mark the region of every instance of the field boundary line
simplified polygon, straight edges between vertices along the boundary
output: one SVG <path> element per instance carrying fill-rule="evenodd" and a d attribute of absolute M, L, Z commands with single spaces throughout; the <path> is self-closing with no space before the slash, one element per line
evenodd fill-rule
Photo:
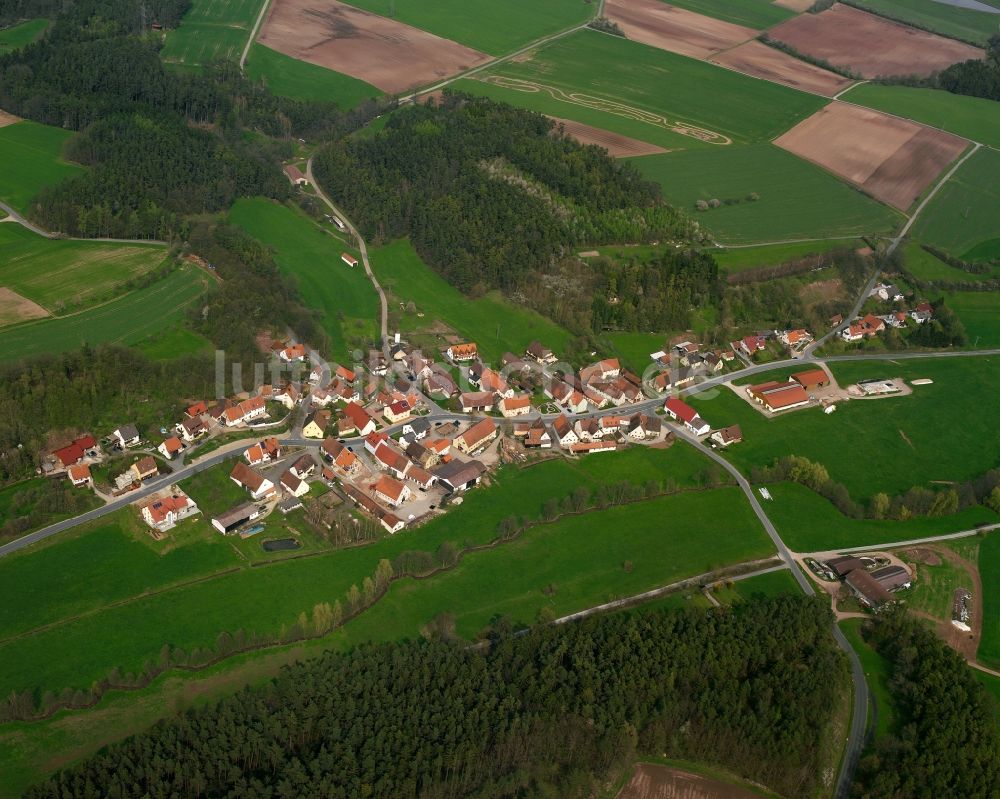
<path fill-rule="evenodd" d="M 890 549 L 905 546 L 910 546 L 972 537 L 981 533 L 989 533 L 1000 529 L 1000 522 L 951 533 L 907 540 L 862 546 L 855 546 L 844 548 L 834 548 L 836 552 L 850 553 Z M 814 553 L 798 553 L 802 555 L 810 555 Z"/>
<path fill-rule="evenodd" d="M 263 4 L 254 24 L 251 28 L 247 41 L 244 46 L 239 62 L 239 70 L 244 73 L 245 63 L 251 48 L 256 39 L 264 18 L 271 5 L 271 0 L 263 0 Z"/>

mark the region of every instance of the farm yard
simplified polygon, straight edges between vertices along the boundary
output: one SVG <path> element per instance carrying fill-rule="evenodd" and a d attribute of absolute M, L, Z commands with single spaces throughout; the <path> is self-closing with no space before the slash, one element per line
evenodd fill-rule
<path fill-rule="evenodd" d="M 938 0 L 854 0 L 857 4 L 879 14 L 939 33 L 943 35 L 966 41 L 985 44 L 990 35 L 997 33 L 1000 22 L 1000 4 L 995 0 L 974 0 L 978 5 L 994 9 L 994 12 L 965 7 L 960 3 L 942 2 Z"/>
<path fill-rule="evenodd" d="M 348 252 L 357 255 L 356 251 L 322 229 L 301 212 L 267 199 L 239 199 L 230 211 L 229 219 L 265 244 L 273 248 L 276 264 L 285 272 L 295 277 L 307 304 L 323 313 L 322 326 L 330 337 L 333 356 L 337 358 L 349 358 L 350 341 L 359 338 L 366 340 L 373 337 L 379 308 L 377 295 L 361 267 L 350 269 L 341 260 L 341 253 Z"/>
<path fill-rule="evenodd" d="M 381 91 L 365 82 L 320 66 L 295 59 L 255 42 L 251 48 L 246 65 L 247 75 L 255 80 L 263 80 L 273 93 L 295 99 L 332 101 L 344 109 L 352 108 L 367 100 L 381 96 Z"/>
<path fill-rule="evenodd" d="M 0 55 L 19 49 L 39 39 L 45 32 L 51 23 L 46 19 L 32 19 L 5 29 L 0 30 Z"/>
<path fill-rule="evenodd" d="M 771 144 L 756 144 L 706 150 L 693 150 L 634 159 L 632 163 L 648 178 L 658 182 L 668 200 L 688 211 L 723 244 L 739 244 L 819 237 L 839 237 L 888 232 L 902 222 L 898 213 L 844 184 L 823 170 Z M 719 199 L 722 206 L 700 212 L 694 211 L 696 201 Z M 748 199 L 752 193 L 758 196 L 756 200 Z"/>
<path fill-rule="evenodd" d="M 126 245 L 109 243 L 46 239 L 19 225 L 7 223 L 0 226 L 0 247 L 4 253 L 4 261 L 0 269 L 0 285 L 41 306 L 49 313 L 57 315 L 89 306 L 95 302 L 111 298 L 130 281 L 148 273 L 167 260 L 167 250 L 161 245 Z"/>
<path fill-rule="evenodd" d="M 166 277 L 149 286 L 132 292 L 114 300 L 78 313 L 59 318 L 43 319 L 0 330 L 0 360 L 13 360 L 45 353 L 59 353 L 78 348 L 85 343 L 93 346 L 104 343 L 137 344 L 151 336 L 175 328 L 184 317 L 187 309 L 205 291 L 207 279 L 199 270 L 182 266 Z"/>
<path fill-rule="evenodd" d="M 258 39 L 261 44 L 286 55 L 354 77 L 391 94 L 418 87 L 485 63 L 490 59 L 486 54 L 385 17 L 380 17 L 334 0 L 318 5 L 319 0 L 273 0 Z"/>
<path fill-rule="evenodd" d="M 161 56 L 165 63 L 187 68 L 198 68 L 214 61 L 234 61 L 239 59 L 264 0 L 192 0 L 191 8 L 185 15 L 178 29 L 168 32 Z"/>
<path fill-rule="evenodd" d="M 870 195 L 903 211 L 909 208 L 918 198 L 965 149 L 968 143 L 964 139 L 875 111 L 835 101 L 775 140 L 778 146 L 821 166 L 857 186 Z"/>
<path fill-rule="evenodd" d="M 0 175 L 0 199 L 20 212 L 26 212 L 31 200 L 40 190 L 81 172 L 83 168 L 62 160 L 62 153 L 67 141 L 73 134 L 69 131 L 29 121 L 19 121 L 13 124 L 0 125 L 0 163 L 4 164 Z"/>
<path fill-rule="evenodd" d="M 832 7 L 817 14 L 802 14 L 769 30 L 768 36 L 810 57 L 824 61 L 868 79 L 896 75 L 914 75 L 925 77 L 954 63 L 983 57 L 985 51 L 976 47 L 891 21 L 836 2 Z"/>

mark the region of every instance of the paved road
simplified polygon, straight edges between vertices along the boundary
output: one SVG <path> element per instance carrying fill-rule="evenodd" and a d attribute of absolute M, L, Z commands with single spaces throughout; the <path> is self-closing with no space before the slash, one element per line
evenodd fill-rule
<path fill-rule="evenodd" d="M 17 223 L 40 236 L 50 239 L 59 239 L 76 241 L 118 243 L 127 244 L 153 244 L 166 246 L 167 242 L 159 240 L 147 239 L 95 238 L 72 237 L 47 231 L 30 222 L 16 210 L 0 200 L 0 209 L 7 213 L 8 219 L 3 223 Z"/>

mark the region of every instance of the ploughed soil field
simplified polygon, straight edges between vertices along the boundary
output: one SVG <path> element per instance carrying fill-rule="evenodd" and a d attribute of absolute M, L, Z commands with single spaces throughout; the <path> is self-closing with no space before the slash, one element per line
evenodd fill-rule
<path fill-rule="evenodd" d="M 390 94 L 398 93 L 439 80 L 489 61 L 490 56 L 441 37 L 333 0 L 274 0 L 258 41 L 270 48 L 300 60 L 319 65 L 362 80 Z"/>
<path fill-rule="evenodd" d="M 754 39 L 710 58 L 713 62 L 750 75 L 805 91 L 831 97 L 849 87 L 853 81 L 836 73 L 803 61 Z"/>
<path fill-rule="evenodd" d="M 46 309 L 6 287 L 0 287 L 0 326 L 46 317 L 50 315 Z"/>
<path fill-rule="evenodd" d="M 778 25 L 768 31 L 770 38 L 785 43 L 799 52 L 857 73 L 866 78 L 899 75 L 916 75 L 925 77 L 954 63 L 984 57 L 984 51 L 979 48 L 876 16 L 842 4 L 836 4 L 829 9 L 818 14 L 802 14 Z"/>
<path fill-rule="evenodd" d="M 754 29 L 738 25 L 672 6 L 658 0 L 605 0 L 604 15 L 618 25 L 628 38 L 657 48 L 700 59 L 704 59 L 739 43 L 753 38 L 758 33 Z"/>
<path fill-rule="evenodd" d="M 594 144 L 606 149 L 611 156 L 615 158 L 659 154 L 669 152 L 665 148 L 635 139 L 610 131 L 563 118 L 549 117 L 569 136 L 584 144 Z"/>
<path fill-rule="evenodd" d="M 662 765 L 638 764 L 631 779 L 618 794 L 616 799 L 760 799 L 761 794 L 733 784 Z"/>
<path fill-rule="evenodd" d="M 802 158 L 817 164 L 859 187 L 877 199 L 905 211 L 964 150 L 968 142 L 962 138 L 879 112 L 839 102 L 833 102 L 776 139 L 775 144 Z"/>

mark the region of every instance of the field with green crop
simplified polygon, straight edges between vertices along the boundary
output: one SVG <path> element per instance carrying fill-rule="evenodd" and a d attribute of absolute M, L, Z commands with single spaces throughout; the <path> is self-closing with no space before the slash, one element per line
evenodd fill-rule
<path fill-rule="evenodd" d="M 189 328 L 178 324 L 140 342 L 136 347 L 148 357 L 155 360 L 172 360 L 184 356 L 210 352 L 213 348 L 212 342 Z"/>
<path fill-rule="evenodd" d="M 323 312 L 322 325 L 330 337 L 333 357 L 348 358 L 352 340 L 363 342 L 377 334 L 378 298 L 360 263 L 353 270 L 341 260 L 341 253 L 347 251 L 358 257 L 358 253 L 324 231 L 300 211 L 263 198 L 237 200 L 230 212 L 230 220 L 273 249 L 278 267 L 296 279 L 306 304 Z"/>
<path fill-rule="evenodd" d="M 841 386 L 866 378 L 900 377 L 933 379 L 935 384 L 915 387 L 913 395 L 841 402 L 835 414 L 827 415 L 815 407 L 767 418 L 727 389 L 720 389 L 716 398 L 691 400 L 712 427 L 740 423 L 744 441 L 727 449 L 725 455 L 746 472 L 754 465 L 767 465 L 786 454 L 800 455 L 825 465 L 833 479 L 843 482 L 856 500 L 866 500 L 877 492 L 900 493 L 915 485 L 933 486 L 933 481 L 958 481 L 970 479 L 1000 465 L 1000 439 L 981 435 L 987 422 L 982 398 L 994 396 L 1000 389 L 1000 359 L 990 357 L 909 360 L 896 363 L 877 361 L 830 364 Z M 879 464 L 877 469 L 858 469 L 859 459 L 870 458 Z M 955 418 L 968 420 L 968 424 L 954 425 Z"/>
<path fill-rule="evenodd" d="M 127 282 L 154 269 L 166 260 L 167 250 L 161 245 L 128 245 L 109 243 L 46 239 L 19 225 L 0 225 L 0 249 L 3 253 L 3 261 L 0 265 L 0 284 L 39 304 L 55 315 L 83 307 L 112 296 Z"/>
<path fill-rule="evenodd" d="M 961 282 L 965 283 L 993 279 L 1000 275 L 1000 267 L 980 274 L 970 272 L 951 266 L 924 249 L 917 242 L 908 242 L 904 248 L 904 260 L 906 269 L 917 279 L 931 281 Z"/>
<path fill-rule="evenodd" d="M 840 98 L 845 101 L 851 102 L 917 121 L 993 147 L 1000 147 L 1000 108 L 995 101 L 956 94 L 941 90 L 864 83 L 858 84 Z"/>
<path fill-rule="evenodd" d="M 421 0 L 345 0 L 352 5 L 424 30 L 492 55 L 501 55 L 545 36 L 585 22 L 596 14 L 596 5 L 582 0 L 510 0 L 500 3 L 489 0 L 436 0 L 432 4 Z"/>
<path fill-rule="evenodd" d="M 946 296 L 946 302 L 958 315 L 966 329 L 970 346 L 985 348 L 993 348 L 1000 347 L 1000 292 L 949 292 Z"/>
<path fill-rule="evenodd" d="M 1000 204 L 1000 152 L 984 147 L 969 158 L 940 190 L 915 223 L 912 234 L 915 239 L 933 244 L 958 257 L 964 257 L 978 245 L 1000 256 L 1000 215 L 996 212 Z"/>
<path fill-rule="evenodd" d="M 192 268 L 180 268 L 152 285 L 132 292 L 118 299 L 69 316 L 32 322 L 8 328 L 0 332 L 0 359 L 12 360 L 44 353 L 57 353 L 78 348 L 83 344 L 119 343 L 129 345 L 136 344 L 162 331 L 175 329 L 189 306 L 207 289 L 204 274 Z"/>
<path fill-rule="evenodd" d="M 861 240 L 853 238 L 837 238 L 782 244 L 749 246 L 736 248 L 712 250 L 712 254 L 722 270 L 731 273 L 778 265 L 809 256 L 844 248 L 854 249 L 864 246 Z"/>
<path fill-rule="evenodd" d="M 948 36 L 984 45 L 991 35 L 1000 32 L 1000 15 L 966 8 L 941 0 L 856 0 L 855 4 L 876 13 Z M 978 0 L 999 10 L 1000 4 L 993 0 Z"/>
<path fill-rule="evenodd" d="M 22 121 L 0 129 L 0 163 L 4 164 L 0 175 L 0 200 L 22 212 L 26 211 L 31 199 L 43 188 L 57 183 L 80 172 L 81 167 L 65 162 L 61 156 L 66 143 L 73 134 L 69 131 L 28 121 Z"/>
<path fill-rule="evenodd" d="M 635 158 L 630 160 L 646 177 L 659 183 L 667 199 L 688 211 L 722 242 L 738 244 L 831 236 L 852 236 L 889 231 L 903 220 L 900 214 L 838 180 L 827 172 L 770 144 L 759 144 L 687 151 Z M 721 200 L 721 207 L 700 212 L 695 211 L 695 201 Z M 749 200 L 751 194 L 759 199 Z"/>
<path fill-rule="evenodd" d="M 770 0 L 671 0 L 671 5 L 748 27 L 760 30 L 771 27 L 794 16 L 794 12 L 776 5 Z"/>
<path fill-rule="evenodd" d="M 515 304 L 495 291 L 473 300 L 464 296 L 423 262 L 408 240 L 398 240 L 369 252 L 372 268 L 382 287 L 391 294 L 395 304 L 389 312 L 401 314 L 401 327 L 404 332 L 411 333 L 430 328 L 439 320 L 453 329 L 462 337 L 477 343 L 481 357 L 497 364 L 503 352 L 508 350 L 520 354 L 536 338 L 559 355 L 571 336 L 569 332 L 532 310 Z M 432 336 L 422 345 L 438 347 L 446 346 L 443 340 Z M 416 313 L 410 313 L 398 307 L 411 301 L 416 305 Z"/>
<path fill-rule="evenodd" d="M 978 566 L 984 591 L 983 623 L 982 634 L 978 656 L 983 662 L 995 668 L 1000 668 L 1000 533 L 994 531 L 980 542 Z"/>
<path fill-rule="evenodd" d="M 48 19 L 34 19 L 0 30 L 0 55 L 16 50 L 39 39 L 44 33 L 50 24 Z"/>
<path fill-rule="evenodd" d="M 251 48 L 246 65 L 246 73 L 251 79 L 264 81 L 272 93 L 301 100 L 318 100 L 334 102 L 342 109 L 353 108 L 368 99 L 381 96 L 382 92 L 375 87 L 355 78 L 287 56 L 255 42 Z"/>
<path fill-rule="evenodd" d="M 874 733 L 879 737 L 893 731 L 895 715 L 894 705 L 889 687 L 889 663 L 862 638 L 861 629 L 865 621 L 861 619 L 848 619 L 840 622 L 839 626 L 860 659 L 875 707 Z M 869 724 L 874 720 L 869 719 Z"/>
<path fill-rule="evenodd" d="M 239 59 L 264 0 L 192 0 L 191 8 L 184 16 L 178 28 L 168 32 L 161 56 L 165 62 L 186 67 L 199 67 L 214 61 L 231 61 Z"/>
<path fill-rule="evenodd" d="M 672 149 L 708 148 L 716 151 L 725 147 L 672 131 L 693 126 L 709 131 L 714 141 L 745 143 L 768 141 L 824 106 L 824 99 L 641 44 L 589 30 L 573 34 L 472 78 L 456 82 L 455 88 L 500 99 L 519 106 L 611 130 Z M 523 91 L 482 82 L 498 78 L 527 82 Z M 650 121 L 639 121 L 635 116 L 642 115 Z"/>

